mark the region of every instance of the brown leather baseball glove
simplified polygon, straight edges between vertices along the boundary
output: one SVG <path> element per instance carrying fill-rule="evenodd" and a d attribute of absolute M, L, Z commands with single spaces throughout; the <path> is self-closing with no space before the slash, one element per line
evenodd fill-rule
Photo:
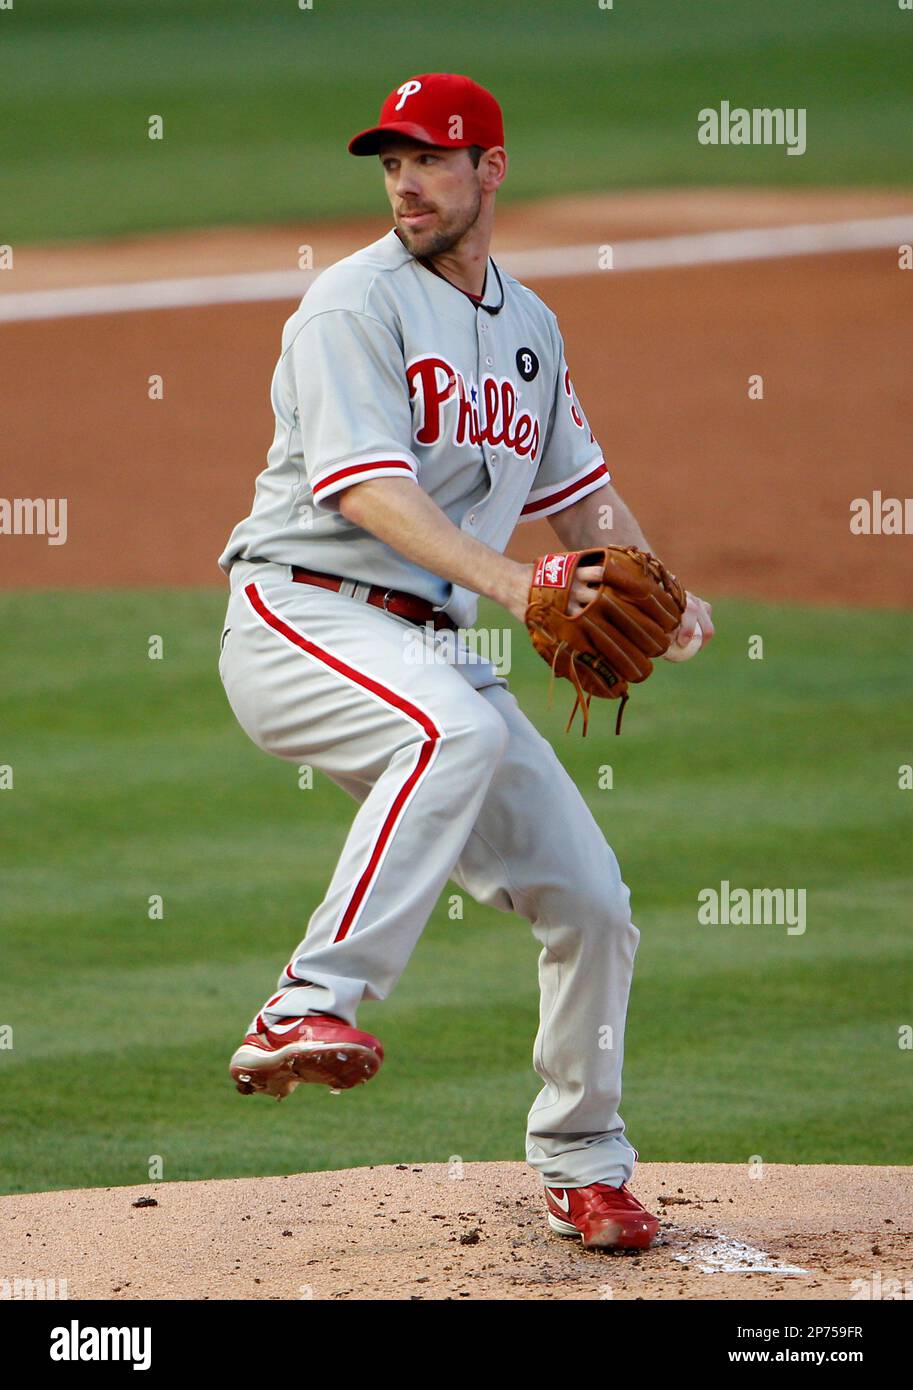
<path fill-rule="evenodd" d="M 685 611 L 686 595 L 682 585 L 654 556 L 637 548 L 612 546 L 600 549 L 545 555 L 536 560 L 525 619 L 534 647 L 551 666 L 553 674 L 571 680 L 578 694 L 565 732 L 569 731 L 579 705 L 583 712 L 583 736 L 587 730 L 591 696 L 622 700 L 615 727 L 618 734 L 630 684 L 643 681 L 652 673 L 652 659 L 665 653 Z M 603 565 L 603 576 L 590 604 L 570 618 L 566 611 L 577 566 Z"/>

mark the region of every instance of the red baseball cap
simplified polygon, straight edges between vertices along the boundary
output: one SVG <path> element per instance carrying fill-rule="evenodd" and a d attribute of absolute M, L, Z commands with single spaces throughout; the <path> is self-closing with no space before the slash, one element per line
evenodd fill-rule
<path fill-rule="evenodd" d="M 356 135 L 348 144 L 348 152 L 358 156 L 376 154 L 385 136 L 400 135 L 437 146 L 459 148 L 477 145 L 485 149 L 504 144 L 503 118 L 500 106 L 492 94 L 466 76 L 446 73 L 429 73 L 409 79 L 393 90 L 383 103 L 377 125 Z"/>

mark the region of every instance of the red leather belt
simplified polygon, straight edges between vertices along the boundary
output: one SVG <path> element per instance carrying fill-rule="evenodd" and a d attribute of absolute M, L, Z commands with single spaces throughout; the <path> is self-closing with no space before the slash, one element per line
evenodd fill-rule
<path fill-rule="evenodd" d="M 415 595 L 375 585 L 371 587 L 365 602 L 420 625 L 431 622 L 436 630 L 443 628 L 456 629 L 456 624 L 449 616 L 435 609 L 430 602 Z M 342 577 L 308 570 L 298 566 L 291 565 L 292 579 L 296 582 L 310 584 L 338 592 L 345 581 Z"/>

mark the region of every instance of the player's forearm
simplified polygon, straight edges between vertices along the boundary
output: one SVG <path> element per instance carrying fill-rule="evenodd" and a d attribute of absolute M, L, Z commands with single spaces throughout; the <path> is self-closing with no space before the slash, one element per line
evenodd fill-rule
<path fill-rule="evenodd" d="M 637 520 L 610 482 L 548 518 L 563 544 L 570 550 L 609 546 L 636 546 L 649 552 L 651 548 Z"/>
<path fill-rule="evenodd" d="M 454 524 L 421 487 L 406 479 L 384 478 L 369 480 L 346 489 L 340 498 L 339 509 L 344 517 L 376 536 L 413 563 L 449 581 L 496 600 L 517 617 L 522 617 L 526 607 L 533 566 L 515 562 L 466 534 Z"/>

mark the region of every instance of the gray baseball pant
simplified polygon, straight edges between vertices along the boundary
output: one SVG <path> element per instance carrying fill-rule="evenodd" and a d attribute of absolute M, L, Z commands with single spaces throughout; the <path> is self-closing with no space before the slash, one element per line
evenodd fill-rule
<path fill-rule="evenodd" d="M 543 1083 L 528 1116 L 526 1159 L 548 1185 L 571 1187 L 631 1180 L 637 1153 L 625 1137 L 619 1108 L 627 1005 L 638 936 L 617 861 L 574 782 L 490 663 L 450 652 L 447 660 L 433 659 L 429 632 L 362 601 L 363 589 L 337 593 L 292 581 L 290 565 L 238 560 L 233 566 L 218 672 L 239 725 L 262 750 L 323 772 L 360 804 L 324 898 L 311 915 L 304 939 L 295 947 L 266 1014 L 267 1022 L 312 1013 L 332 1013 L 354 1025 L 360 1001 L 385 999 L 394 988 L 449 878 L 482 904 L 527 917 L 542 948 L 539 958 L 540 1022 L 532 1064 Z M 430 656 L 416 661 L 416 643 L 422 639 Z"/>

